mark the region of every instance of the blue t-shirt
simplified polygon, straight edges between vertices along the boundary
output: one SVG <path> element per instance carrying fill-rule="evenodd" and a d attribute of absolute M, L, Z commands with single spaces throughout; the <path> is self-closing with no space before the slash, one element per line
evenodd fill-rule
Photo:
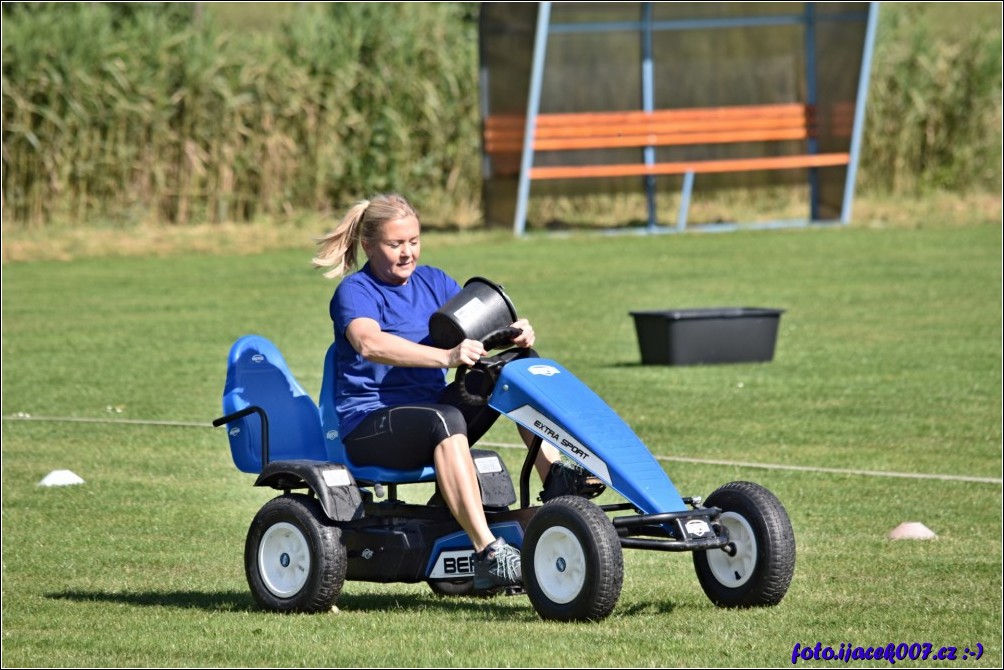
<path fill-rule="evenodd" d="M 412 403 L 435 403 L 446 385 L 445 369 L 399 367 L 367 361 L 354 349 L 345 336 L 346 328 L 352 320 L 363 317 L 375 320 L 384 331 L 418 343 L 430 345 L 429 320 L 432 314 L 461 291 L 460 285 L 443 271 L 430 266 L 418 266 L 405 285 L 387 284 L 375 278 L 368 263 L 362 269 L 343 279 L 338 286 L 330 303 L 330 315 L 333 320 L 337 359 L 335 402 L 343 437 L 353 431 L 367 414 L 378 409 Z"/>

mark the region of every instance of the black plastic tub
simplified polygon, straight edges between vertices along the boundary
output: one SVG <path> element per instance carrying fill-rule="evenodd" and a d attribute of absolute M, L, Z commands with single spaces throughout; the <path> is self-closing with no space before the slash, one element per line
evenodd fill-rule
<path fill-rule="evenodd" d="M 629 312 L 634 317 L 643 365 L 688 365 L 771 361 L 774 355 L 779 321 L 784 309 L 741 307 L 678 309 Z"/>

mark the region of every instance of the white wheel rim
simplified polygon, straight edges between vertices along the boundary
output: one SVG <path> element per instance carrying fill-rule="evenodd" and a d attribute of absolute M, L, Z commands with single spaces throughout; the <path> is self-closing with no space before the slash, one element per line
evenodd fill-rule
<path fill-rule="evenodd" d="M 546 597 L 553 602 L 563 604 L 571 602 L 581 592 L 587 577 L 586 557 L 581 544 L 576 536 L 567 528 L 556 526 L 547 529 L 541 536 L 534 551 L 533 562 L 536 581 Z"/>
<path fill-rule="evenodd" d="M 275 596 L 284 598 L 293 596 L 303 588 L 310 574 L 311 560 L 308 542 L 299 528 L 286 522 L 280 522 L 268 528 L 260 540 L 258 551 L 258 568 L 265 586 Z"/>
<path fill-rule="evenodd" d="M 757 544 L 753 530 L 744 517 L 733 512 L 724 512 L 720 518 L 720 522 L 729 532 L 730 546 L 734 552 L 731 556 L 725 549 L 708 550 L 706 554 L 711 572 L 719 583 L 730 588 L 737 588 L 748 582 L 752 576 L 757 563 Z"/>

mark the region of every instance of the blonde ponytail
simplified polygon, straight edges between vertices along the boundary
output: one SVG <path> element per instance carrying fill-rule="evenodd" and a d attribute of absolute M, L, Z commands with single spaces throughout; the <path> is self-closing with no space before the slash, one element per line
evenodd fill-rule
<path fill-rule="evenodd" d="M 336 229 L 322 237 L 315 240 L 320 249 L 318 253 L 312 260 L 312 265 L 316 268 L 330 268 L 323 274 L 327 278 L 336 278 L 349 272 L 356 267 L 357 257 L 357 244 L 360 239 L 361 221 L 370 203 L 366 199 L 356 203 L 346 214 Z"/>
<path fill-rule="evenodd" d="M 312 259 L 312 265 L 316 268 L 330 268 L 323 274 L 327 278 L 337 278 L 355 269 L 357 265 L 357 248 L 360 241 L 377 242 L 380 238 L 381 228 L 384 223 L 412 216 L 418 219 L 418 213 L 404 197 L 397 194 L 375 195 L 371 200 L 360 200 L 348 211 L 335 230 L 322 237 L 314 240 L 320 249 L 316 256 Z"/>

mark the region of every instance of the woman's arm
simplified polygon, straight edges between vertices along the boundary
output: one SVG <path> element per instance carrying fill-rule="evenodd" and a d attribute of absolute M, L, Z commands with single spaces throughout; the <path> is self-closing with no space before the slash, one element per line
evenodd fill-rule
<path fill-rule="evenodd" d="M 396 366 L 426 368 L 453 368 L 462 365 L 472 365 L 487 353 L 479 341 L 466 339 L 452 349 L 445 350 L 412 342 L 393 334 L 382 331 L 378 322 L 372 319 L 361 317 L 352 320 L 348 325 L 345 332 L 347 339 L 354 349 L 368 361 Z"/>

